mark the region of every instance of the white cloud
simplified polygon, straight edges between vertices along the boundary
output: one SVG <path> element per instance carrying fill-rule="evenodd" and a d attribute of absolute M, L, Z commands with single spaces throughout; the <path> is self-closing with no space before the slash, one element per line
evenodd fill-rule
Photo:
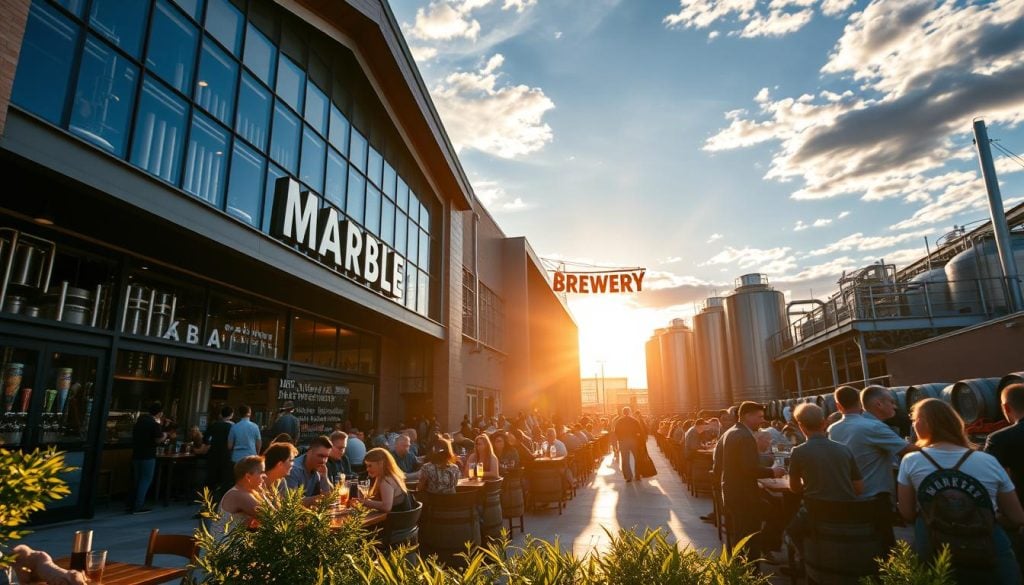
<path fill-rule="evenodd" d="M 665 258 L 658 261 L 659 264 L 672 264 L 681 262 L 682 258 L 678 256 L 672 256 Z"/>
<path fill-rule="evenodd" d="M 527 8 L 536 4 L 538 0 L 505 0 L 503 6 L 503 10 L 515 9 L 516 11 L 521 13 Z"/>
<path fill-rule="evenodd" d="M 911 229 L 935 224 L 947 221 L 966 211 L 987 209 L 987 196 L 983 182 L 979 179 L 975 181 L 954 186 L 948 189 L 941 195 L 933 201 L 918 209 L 911 217 L 891 225 L 889 229 L 896 230 Z"/>
<path fill-rule="evenodd" d="M 428 61 L 436 57 L 438 53 L 437 48 L 419 45 L 410 45 L 409 49 L 414 59 L 420 63 Z"/>
<path fill-rule="evenodd" d="M 561 39 L 563 35 L 563 32 L 561 31 L 556 31 L 554 35 L 555 39 Z"/>
<path fill-rule="evenodd" d="M 531 88 L 525 85 L 499 84 L 500 69 L 504 61 L 503 55 L 495 54 L 480 70 L 473 72 L 459 72 L 451 74 L 431 92 L 436 106 L 457 149 L 471 148 L 503 158 L 516 158 L 539 150 L 554 138 L 551 127 L 543 121 L 545 113 L 556 106 L 540 88 Z"/>
<path fill-rule="evenodd" d="M 830 224 L 834 220 L 827 218 L 818 218 L 813 223 L 813 227 L 824 227 Z"/>
<path fill-rule="evenodd" d="M 762 249 L 746 247 L 739 249 L 728 246 L 723 250 L 700 265 L 700 266 L 723 265 L 734 265 L 742 269 L 753 269 L 766 273 L 775 273 L 784 272 L 796 268 L 796 258 L 790 254 L 791 247 L 779 247 L 767 249 Z"/>
<path fill-rule="evenodd" d="M 712 243 L 716 241 L 720 240 L 724 237 L 722 234 L 718 233 L 712 233 L 706 241 L 706 243 Z"/>
<path fill-rule="evenodd" d="M 806 267 L 795 273 L 776 276 L 771 280 L 781 284 L 804 284 L 815 281 L 822 286 L 830 286 L 834 285 L 843 272 L 857 268 L 863 264 L 850 257 L 844 256 L 819 264 Z"/>
<path fill-rule="evenodd" d="M 803 231 L 809 228 L 810 226 L 801 220 L 797 220 L 797 221 L 793 229 L 793 231 Z"/>
<path fill-rule="evenodd" d="M 442 41 L 463 38 L 472 40 L 476 39 L 481 29 L 480 23 L 469 16 L 470 9 L 465 9 L 463 5 L 440 0 L 417 10 L 414 26 L 408 30 L 410 37 L 430 41 Z"/>
<path fill-rule="evenodd" d="M 824 247 L 808 252 L 807 257 L 826 255 L 841 251 L 868 251 L 889 248 L 904 242 L 916 239 L 920 239 L 930 234 L 932 230 L 921 230 L 890 236 L 866 236 L 860 232 L 852 234 Z"/>
<path fill-rule="evenodd" d="M 904 267 L 924 257 L 927 252 L 922 240 L 922 244 L 918 246 L 888 251 L 884 253 L 876 255 L 863 256 L 863 260 L 869 262 L 876 262 L 883 259 L 886 264 L 894 264 L 899 268 Z"/>
<path fill-rule="evenodd" d="M 520 197 L 511 197 L 504 187 L 494 181 L 484 179 L 473 181 L 473 187 L 477 198 L 489 210 L 495 213 L 506 212 L 510 213 L 524 211 L 535 208 L 535 204 L 526 202 Z"/>
<path fill-rule="evenodd" d="M 764 36 L 773 37 L 783 36 L 799 30 L 813 18 L 813 10 L 804 10 L 793 13 L 771 10 L 767 16 L 758 15 L 752 18 L 742 30 L 740 36 L 747 38 L 760 37 Z"/>
<path fill-rule="evenodd" d="M 849 211 L 842 211 L 837 215 L 837 219 L 843 219 L 851 214 L 850 213 Z"/>
<path fill-rule="evenodd" d="M 836 16 L 845 11 L 853 4 L 854 0 L 680 0 L 680 11 L 664 16 L 663 23 L 670 28 L 703 29 L 717 23 L 732 29 L 729 34 L 748 38 L 767 36 L 782 36 L 800 30 L 812 19 L 816 7 L 827 16 Z M 718 35 L 716 30 L 713 36 L 709 35 L 709 40 Z"/>
<path fill-rule="evenodd" d="M 708 32 L 708 40 L 709 42 L 719 37 L 720 36 L 720 32 L 716 30 L 715 30 Z"/>

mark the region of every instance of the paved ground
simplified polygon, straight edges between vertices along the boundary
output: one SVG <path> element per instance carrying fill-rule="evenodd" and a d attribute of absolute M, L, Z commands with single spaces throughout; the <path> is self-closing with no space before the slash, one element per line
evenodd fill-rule
<path fill-rule="evenodd" d="M 698 518 L 712 509 L 710 499 L 690 497 L 685 487 L 651 439 L 648 448 L 659 472 L 657 477 L 627 484 L 613 466 L 618 463 L 610 456 L 605 458 L 590 484 L 579 489 L 576 498 L 569 502 L 561 515 L 554 509 L 526 515 L 526 532 L 547 540 L 557 538 L 580 555 L 608 543 L 604 528 L 614 533 L 621 527 L 661 527 L 669 530 L 680 544 L 709 549 L 719 549 L 721 545 L 713 527 Z M 30 546 L 48 551 L 55 557 L 69 555 L 74 530 L 90 529 L 94 531 L 93 549 L 107 549 L 111 558 L 128 562 L 143 563 L 150 528 L 157 527 L 163 533 L 182 534 L 191 533 L 198 523 L 192 517 L 199 506 L 177 503 L 167 507 L 157 506 L 152 513 L 134 516 L 124 514 L 116 501 L 109 509 L 99 511 L 94 519 L 41 527 L 24 540 Z M 157 557 L 155 564 L 169 566 L 182 565 L 180 558 Z M 521 542 L 522 537 L 517 530 L 514 541 Z"/>

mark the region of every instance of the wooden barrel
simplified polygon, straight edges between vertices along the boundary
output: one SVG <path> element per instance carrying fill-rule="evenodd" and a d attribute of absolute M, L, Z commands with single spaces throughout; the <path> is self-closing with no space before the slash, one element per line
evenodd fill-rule
<path fill-rule="evenodd" d="M 1000 378 L 975 378 L 957 382 L 953 385 L 951 395 L 951 403 L 954 408 L 968 425 L 980 420 L 996 421 L 1002 418 L 999 393 L 998 389 Z"/>
<path fill-rule="evenodd" d="M 1012 384 L 1024 383 L 1024 371 L 1020 372 L 1016 372 L 1008 374 L 1000 379 L 997 389 L 1001 396 L 1001 390 Z"/>
<path fill-rule="evenodd" d="M 952 406 L 953 402 L 952 397 L 952 392 L 955 384 L 949 384 L 945 386 L 940 394 L 939 398 L 943 401 Z"/>
<path fill-rule="evenodd" d="M 906 396 L 906 400 L 908 409 L 912 408 L 915 403 L 926 398 L 941 398 L 942 390 L 948 386 L 948 383 L 931 383 L 927 384 L 912 385 L 907 387 Z"/>

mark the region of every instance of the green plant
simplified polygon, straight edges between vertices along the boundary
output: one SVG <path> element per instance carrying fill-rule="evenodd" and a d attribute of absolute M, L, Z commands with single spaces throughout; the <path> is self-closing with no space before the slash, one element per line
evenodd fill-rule
<path fill-rule="evenodd" d="M 951 555 L 945 546 L 931 563 L 924 563 L 911 549 L 909 543 L 900 540 L 890 552 L 887 558 L 877 558 L 880 568 L 880 574 L 876 577 L 868 577 L 861 580 L 862 585 L 954 585 Z"/>
<path fill-rule="evenodd" d="M 303 506 L 300 492 L 296 490 L 283 497 L 272 489 L 264 495 L 263 505 L 258 507 L 257 527 L 249 528 L 229 525 L 225 535 L 214 534 L 203 524 L 195 533 L 201 552 L 195 565 L 203 571 L 200 582 L 218 585 L 296 583 L 315 585 L 331 585 L 357 583 L 361 578 L 352 559 L 369 559 L 373 545 L 372 539 L 360 523 L 365 512 L 353 512 L 354 516 L 340 527 L 331 528 L 329 502 L 337 501 L 337 497 L 325 498 L 310 508 Z M 215 523 L 221 520 L 209 492 L 203 491 L 204 518 Z"/>
<path fill-rule="evenodd" d="M 73 471 L 77 468 L 65 466 L 63 453 L 57 451 L 53 446 L 43 451 L 37 449 L 29 453 L 0 449 L 0 474 L 4 479 L 0 483 L 0 567 L 8 567 L 13 560 L 10 550 L 12 542 L 25 536 L 28 532 L 17 528 L 26 523 L 33 512 L 44 510 L 46 503 L 60 499 L 70 494 L 70 489 L 59 475 Z"/>

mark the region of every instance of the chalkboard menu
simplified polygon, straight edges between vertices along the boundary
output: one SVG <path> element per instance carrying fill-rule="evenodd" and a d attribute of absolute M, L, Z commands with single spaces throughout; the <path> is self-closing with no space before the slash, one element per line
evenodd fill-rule
<path fill-rule="evenodd" d="M 292 379 L 278 379 L 277 404 L 278 408 L 286 401 L 292 401 L 296 407 L 292 414 L 299 420 L 302 435 L 328 434 L 334 429 L 336 424 L 345 421 L 348 416 L 349 387 L 345 384 L 317 381 L 299 381 Z"/>

